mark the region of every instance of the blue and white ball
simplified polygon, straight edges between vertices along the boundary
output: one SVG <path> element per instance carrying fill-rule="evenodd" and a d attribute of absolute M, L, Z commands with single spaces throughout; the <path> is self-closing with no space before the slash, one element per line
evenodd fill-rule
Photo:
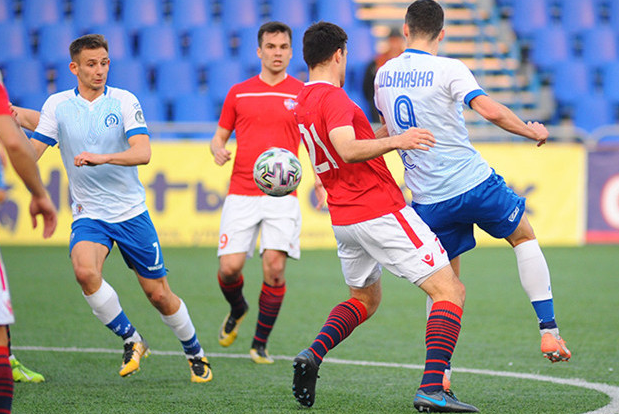
<path fill-rule="evenodd" d="M 253 171 L 254 180 L 260 190 L 266 194 L 272 196 L 279 197 L 287 195 L 293 192 L 298 186 L 302 177 L 302 168 L 299 160 L 293 153 L 285 149 L 276 147 L 272 147 L 261 154 L 256 160 Z"/>

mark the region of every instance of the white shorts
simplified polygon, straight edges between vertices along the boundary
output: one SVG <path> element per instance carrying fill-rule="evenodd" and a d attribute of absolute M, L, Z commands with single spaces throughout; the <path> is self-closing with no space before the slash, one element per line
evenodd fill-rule
<path fill-rule="evenodd" d="M 378 218 L 346 226 L 333 226 L 343 273 L 348 286 L 358 288 L 368 287 L 380 278 L 383 266 L 395 275 L 408 280 L 418 286 L 435 272 L 449 264 L 448 256 L 436 236 L 411 207 L 407 206 L 398 212 L 385 215 Z"/>
<path fill-rule="evenodd" d="M 0 255 L 0 325 L 6 325 L 13 324 L 15 321 L 10 296 L 7 274 L 6 273 L 4 264 L 2 259 Z"/>
<path fill-rule="evenodd" d="M 288 256 L 294 259 L 300 259 L 301 212 L 298 199 L 291 195 L 281 197 L 263 196 L 246 196 L 230 194 L 226 197 L 222 210 L 219 238 L 218 257 L 222 255 L 245 252 L 248 257 L 252 257 L 260 232 L 260 255 L 266 250 L 278 250 L 286 252 Z"/>

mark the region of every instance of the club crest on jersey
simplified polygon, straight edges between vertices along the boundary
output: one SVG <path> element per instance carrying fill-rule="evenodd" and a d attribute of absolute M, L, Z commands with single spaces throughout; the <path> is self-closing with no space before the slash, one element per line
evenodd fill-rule
<path fill-rule="evenodd" d="M 143 117 L 143 112 L 140 110 L 138 110 L 135 114 L 135 118 L 136 122 L 141 123 L 141 124 L 145 123 L 144 116 Z"/>
<path fill-rule="evenodd" d="M 298 102 L 293 99 L 289 98 L 285 100 L 284 101 L 284 105 L 288 111 L 293 110 L 294 110 L 298 104 Z"/>
<path fill-rule="evenodd" d="M 118 116 L 116 114 L 112 113 L 113 114 L 109 114 L 105 119 L 105 126 L 109 128 L 117 126 L 120 124 L 120 120 Z"/>

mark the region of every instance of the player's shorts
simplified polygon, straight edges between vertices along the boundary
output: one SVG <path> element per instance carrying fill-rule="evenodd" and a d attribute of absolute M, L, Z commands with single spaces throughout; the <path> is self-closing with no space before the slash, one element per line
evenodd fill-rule
<path fill-rule="evenodd" d="M 473 225 L 477 224 L 480 228 L 495 238 L 506 238 L 516 230 L 525 211 L 525 198 L 519 196 L 507 186 L 503 178 L 493 171 L 489 178 L 467 192 L 442 202 L 433 204 L 418 204 L 414 202 L 411 205 L 419 215 L 439 237 L 451 260 L 452 259 L 475 247 L 476 243 L 474 236 Z"/>
<path fill-rule="evenodd" d="M 300 246 L 301 214 L 298 198 L 291 195 L 281 197 L 263 196 L 247 196 L 231 194 L 226 197 L 222 210 L 219 238 L 218 256 L 237 253 L 246 253 L 249 258 L 253 256 L 259 234 L 260 232 L 260 255 L 266 250 L 277 250 L 286 252 L 288 256 L 294 259 L 300 259 Z"/>
<path fill-rule="evenodd" d="M 7 275 L 3 261 L 0 255 L 0 325 L 6 325 L 13 324 L 15 321 L 11 301 Z"/>
<path fill-rule="evenodd" d="M 81 218 L 73 222 L 69 249 L 70 253 L 75 245 L 81 241 L 88 241 L 102 244 L 111 250 L 115 241 L 128 267 L 135 270 L 141 276 L 146 278 L 155 279 L 166 276 L 167 270 L 165 266 L 157 234 L 147 210 L 139 215 L 123 222 L 113 223 L 87 218 Z"/>
<path fill-rule="evenodd" d="M 400 211 L 382 216 L 378 218 L 350 225 L 340 226 L 333 226 L 343 273 L 347 286 L 358 288 L 368 287 L 380 278 L 383 266 L 395 275 L 408 280 L 418 286 L 438 270 L 449 264 L 448 258 L 437 237 L 415 212 L 411 207 L 407 206 Z"/>

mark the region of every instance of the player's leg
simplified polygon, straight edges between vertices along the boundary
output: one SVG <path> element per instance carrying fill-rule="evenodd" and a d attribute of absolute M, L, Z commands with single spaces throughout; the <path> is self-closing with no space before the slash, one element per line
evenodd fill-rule
<path fill-rule="evenodd" d="M 14 383 L 11 365 L 9 361 L 8 339 L 7 330 L 8 325 L 0 325 L 0 413 L 10 413 L 13 399 Z"/>
<path fill-rule="evenodd" d="M 218 272 L 218 282 L 222 293 L 230 306 L 230 310 L 225 317 L 219 330 L 218 339 L 220 345 L 226 347 L 231 345 L 235 340 L 238 334 L 238 330 L 248 311 L 249 307 L 243 293 L 244 279 L 242 271 L 247 255 L 245 252 L 220 255 L 219 260 L 220 264 Z"/>
<path fill-rule="evenodd" d="M 541 350 L 545 357 L 554 362 L 570 360 L 571 353 L 567 348 L 564 341 L 559 334 L 559 330 L 555 318 L 553 299 L 549 270 L 545 258 L 526 215 L 523 214 L 517 227 L 513 233 L 505 238 L 513 248 L 516 256 L 519 274 L 522 286 L 530 300 L 538 318 L 540 333 L 542 337 Z"/>
<path fill-rule="evenodd" d="M 7 331 L 9 360 L 12 368 L 14 382 L 23 382 L 38 383 L 46 381 L 42 374 L 33 371 L 25 366 L 16 358 L 12 352 L 11 347 L 11 339 L 10 328 L 7 324 L 6 329 Z"/>

